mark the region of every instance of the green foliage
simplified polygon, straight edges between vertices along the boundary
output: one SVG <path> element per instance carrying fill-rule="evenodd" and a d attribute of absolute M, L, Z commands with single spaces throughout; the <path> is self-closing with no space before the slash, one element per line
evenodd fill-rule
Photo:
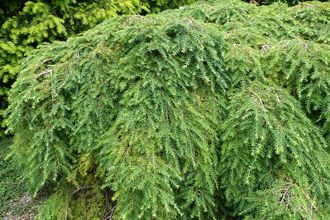
<path fill-rule="evenodd" d="M 216 144 L 217 137 L 216 124 L 220 117 L 223 103 L 222 95 L 226 89 L 228 80 L 223 73 L 222 60 L 223 47 L 222 40 L 215 27 L 205 26 L 198 22 L 185 19 L 169 20 L 164 17 L 146 17 L 136 16 L 117 19 L 103 23 L 80 37 L 74 38 L 65 43 L 57 43 L 44 46 L 28 57 L 18 80 L 14 85 L 10 99 L 11 105 L 8 110 L 12 113 L 8 119 L 10 129 L 15 135 L 13 147 L 13 155 L 25 168 L 34 191 L 38 191 L 47 181 L 66 178 L 81 185 L 81 180 L 72 174 L 75 161 L 79 161 L 82 154 L 90 154 L 103 179 L 105 185 L 116 191 L 113 197 L 118 203 L 116 213 L 118 217 L 131 219 L 138 217 L 167 219 L 182 215 L 194 217 L 205 215 L 206 210 L 211 216 L 214 211 L 213 194 L 216 188 L 217 173 Z M 21 121 L 20 114 L 26 119 Z M 179 205 L 176 200 L 182 201 Z"/>
<path fill-rule="evenodd" d="M 54 0 L 50 1 L 13 1 L 0 3 L 2 7 L 0 10 L 0 108 L 0 127 L 6 127 L 3 118 L 3 111 L 7 105 L 7 94 L 10 87 L 15 80 L 18 72 L 20 71 L 22 59 L 32 50 L 43 42 L 52 42 L 56 40 L 64 40 L 71 36 L 75 35 L 94 26 L 104 20 L 118 15 L 127 14 L 135 14 L 153 12 L 157 12 L 172 7 L 176 7 L 182 4 L 191 3 L 193 0 L 179 0 L 175 1 L 153 0 L 120 0 L 110 1 L 106 0 L 96 1 L 87 0 L 83 1 L 69 0 Z M 0 129 L 1 136 L 4 129 Z"/>
<path fill-rule="evenodd" d="M 159 12 L 166 9 L 172 8 L 176 8 L 180 6 L 190 4 L 197 1 L 195 0 L 156 0 L 141 0 L 142 4 L 152 12 Z"/>
<path fill-rule="evenodd" d="M 291 94 L 300 101 L 308 116 L 314 120 L 319 126 L 323 127 L 324 136 L 330 136 L 329 127 L 329 97 L 330 86 L 329 63 L 330 55 L 329 51 L 330 27 L 329 20 L 330 14 L 329 3 L 310 2 L 300 4 L 294 7 L 288 7 L 283 4 L 276 4 L 265 7 L 259 7 L 235 1 L 230 1 L 220 4 L 215 1 L 209 5 L 204 3 L 193 5 L 184 10 L 176 10 L 184 17 L 193 17 L 200 20 L 221 25 L 225 39 L 230 45 L 229 52 L 225 54 L 226 68 L 232 79 L 232 85 L 238 87 L 248 80 L 257 79 L 264 82 L 270 79 L 289 90 Z"/>
<path fill-rule="evenodd" d="M 283 87 L 286 87 L 302 104 L 306 111 L 315 121 L 319 125 L 324 127 L 324 132 L 329 135 L 329 123 L 330 83 L 330 67 L 329 63 L 330 55 L 330 45 L 326 44 L 316 43 L 308 41 L 294 40 L 296 41 L 284 41 L 280 42 L 270 50 L 265 62 L 271 64 L 265 69 L 268 73 L 277 78 L 277 83 Z"/>
<path fill-rule="evenodd" d="M 67 187 L 62 187 L 50 196 L 39 208 L 39 212 L 35 219 L 38 220 L 50 220 L 77 219 L 84 219 L 99 220 L 103 219 L 106 214 L 107 209 L 105 209 L 105 199 L 103 194 L 98 186 L 94 187 L 82 187 L 74 190 L 69 186 L 65 186 Z"/>
<path fill-rule="evenodd" d="M 320 131 L 305 115 L 298 102 L 291 96 L 279 88 L 258 83 L 252 83 L 251 85 L 241 88 L 239 92 L 235 92 L 230 100 L 228 118 L 222 125 L 223 132 L 221 154 L 222 162 L 219 168 L 222 174 L 222 185 L 225 189 L 227 199 L 238 203 L 246 213 L 247 209 L 245 202 L 252 202 L 253 209 L 259 206 L 258 215 L 262 215 L 268 212 L 267 217 L 274 219 L 280 218 L 287 219 L 314 219 L 315 211 L 329 197 L 330 189 L 329 155 L 326 151 L 327 144 Z M 295 207 L 299 204 L 308 208 Z M 288 189 L 284 190 L 284 185 L 288 184 Z M 303 210 L 297 214 L 296 210 Z M 269 197 L 268 193 L 274 195 Z"/>
<path fill-rule="evenodd" d="M 244 3 L 230 2 L 221 4 L 214 3 L 194 5 L 180 12 L 182 17 L 191 16 L 204 22 L 220 24 L 229 49 L 224 55 L 226 72 L 231 78 L 227 119 L 222 124 L 221 161 L 219 166 L 221 183 L 228 203 L 232 205 L 239 215 L 243 215 L 248 219 L 259 219 L 266 216 L 270 219 L 328 219 L 329 209 L 325 204 L 329 204 L 329 155 L 327 151 L 329 143 L 329 81 L 330 77 L 329 28 L 329 3 L 305 3 L 288 9 L 284 4 L 276 4 L 266 7 L 249 6 L 243 7 Z"/>
<path fill-rule="evenodd" d="M 68 210 L 70 199 L 70 193 L 72 192 L 63 190 L 62 191 L 58 191 L 56 192 L 48 198 L 48 200 L 43 203 L 39 212 L 38 216 L 36 216 L 36 219 L 43 219 L 47 220 L 60 219 L 66 219 L 68 215 Z"/>
<path fill-rule="evenodd" d="M 221 39 L 214 34 L 215 30 L 211 27 L 204 27 L 194 21 L 183 20 L 173 21 L 164 24 L 159 22 L 151 23 L 155 18 L 150 18 L 146 21 L 141 20 L 141 24 L 129 23 L 126 28 L 119 33 L 118 40 L 114 38 L 113 43 L 122 48 L 117 56 L 122 57 L 109 72 L 114 77 L 110 83 L 122 93 L 119 100 L 121 110 L 117 113 L 109 131 L 105 135 L 101 145 L 101 153 L 105 163 L 100 166 L 106 171 L 106 184 L 116 191 L 115 196 L 118 200 L 118 217 L 132 219 L 136 216 L 152 216 L 163 219 L 177 216 L 180 212 L 181 207 L 177 207 L 173 192 L 177 187 L 180 192 L 180 199 L 186 201 L 181 206 L 189 208 L 193 211 L 190 216 L 201 216 L 204 210 L 212 209 L 212 196 L 217 176 L 214 169 L 217 162 L 213 156 L 215 152 L 216 131 L 214 126 L 219 116 L 219 108 L 222 101 L 219 97 L 226 87 L 226 78 L 221 77 L 222 60 L 221 56 L 222 50 Z M 132 177 L 132 182 L 124 180 L 127 175 Z M 127 153 L 130 160 L 121 160 Z M 190 190 L 198 188 L 199 193 Z M 140 182 L 141 174 L 145 179 Z M 181 102 L 172 102 L 179 99 Z M 207 103 L 208 109 L 204 108 Z"/>
<path fill-rule="evenodd" d="M 10 93 L 8 115 L 9 131 L 15 135 L 11 154 L 24 169 L 32 190 L 36 193 L 48 183 L 55 182 L 57 192 L 45 203 L 39 214 L 39 219 L 51 219 L 80 218 L 84 215 L 97 219 L 104 217 L 104 210 L 111 210 L 107 217 L 119 219 L 218 219 L 233 215 L 248 219 L 329 219 L 330 202 L 329 139 L 330 92 L 329 3 L 305 3 L 292 7 L 282 4 L 261 7 L 235 0 L 202 2 L 179 9 L 166 11 L 157 15 L 139 16 L 124 16 L 106 21 L 81 35 L 64 42 L 45 44 L 33 52 L 24 60 L 21 72 Z M 86 186 L 90 189 L 76 195 L 76 191 Z M 106 195 L 111 190 L 111 202 Z"/>
<path fill-rule="evenodd" d="M 12 197 L 14 197 L 17 192 L 13 192 L 9 190 L 11 186 L 10 187 L 11 182 L 14 178 L 14 181 L 19 176 L 17 170 L 16 170 L 14 165 L 8 161 L 5 160 L 6 155 L 8 150 L 8 145 L 9 145 L 8 141 L 4 140 L 5 141 L 1 140 L 0 163 L 1 168 L 2 168 L 0 172 L 0 181 L 1 179 L 0 186 L 0 196 L 1 200 L 0 201 L 0 208 L 1 206 L 0 212 L 1 214 L 5 211 L 6 207 L 6 202 Z M 17 193 L 20 194 L 20 192 Z M 15 195 L 10 195 L 13 194 Z"/>
<path fill-rule="evenodd" d="M 306 190 L 307 185 L 302 186 L 291 179 L 287 177 L 278 177 L 270 187 L 265 189 L 256 191 L 257 192 L 246 199 L 248 203 L 247 207 L 245 212 L 256 212 L 255 216 L 247 215 L 244 219 L 262 219 L 265 215 L 270 219 L 327 219 L 329 215 L 329 209 L 319 209 L 320 207 L 318 203 L 319 199 Z"/>
<path fill-rule="evenodd" d="M 1 138 L 0 141 L 0 168 L 1 166 L 0 173 L 0 217 L 1 219 L 5 217 L 7 213 L 11 213 L 13 215 L 18 215 L 27 211 L 27 210 L 31 211 L 31 207 L 29 203 L 21 204 L 16 208 L 16 203 L 18 203 L 17 199 L 21 200 L 22 197 L 26 196 L 27 186 L 22 179 L 22 170 L 10 159 L 6 158 L 9 151 L 10 140 Z"/>

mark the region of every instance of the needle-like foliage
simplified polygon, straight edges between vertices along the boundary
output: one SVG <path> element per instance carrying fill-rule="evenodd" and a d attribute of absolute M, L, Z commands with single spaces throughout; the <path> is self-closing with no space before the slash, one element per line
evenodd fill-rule
<path fill-rule="evenodd" d="M 330 46 L 327 44 L 321 44 L 308 41 L 295 40 L 285 41 L 280 42 L 270 50 L 264 61 L 270 64 L 264 68 L 267 73 L 272 77 L 276 78 L 276 82 L 290 91 L 302 104 L 309 116 L 314 118 L 317 124 L 324 127 L 324 131 L 326 135 L 329 135 L 329 113 L 330 109 L 329 105 L 330 101 Z"/>
<path fill-rule="evenodd" d="M 222 54 L 225 49 L 222 44 L 222 39 L 216 28 L 188 19 L 180 19 L 168 21 L 164 18 L 135 16 L 122 18 L 106 22 L 80 37 L 74 38 L 65 43 L 59 43 L 44 46 L 29 57 L 12 92 L 9 122 L 11 131 L 16 133 L 13 148 L 13 153 L 26 169 L 26 174 L 31 180 L 31 185 L 35 191 L 51 180 L 67 178 L 74 182 L 78 182 L 72 172 L 78 173 L 74 167 L 75 161 L 82 161 L 80 155 L 92 154 L 94 166 L 102 175 L 105 185 L 115 192 L 113 199 L 117 200 L 117 217 L 131 219 L 138 217 L 167 219 L 182 215 L 193 217 L 201 217 L 206 212 L 212 217 L 215 206 L 213 195 L 217 187 L 217 124 L 223 111 L 224 94 L 229 80 L 224 73 Z"/>
<path fill-rule="evenodd" d="M 330 116 L 329 37 L 328 33 L 329 3 L 304 3 L 290 8 L 283 4 L 259 7 L 239 1 L 208 1 L 150 16 L 121 17 L 106 21 L 95 28 L 66 42 L 43 45 L 26 59 L 18 79 L 11 90 L 8 114 L 9 131 L 15 134 L 11 155 L 24 167 L 32 189 L 36 193 L 47 184 L 56 184 L 56 192 L 43 206 L 38 218 L 43 220 L 47 216 L 56 216 L 60 209 L 68 210 L 62 218 L 80 219 L 84 215 L 94 219 L 105 217 L 121 219 L 216 219 L 237 216 L 249 219 L 329 219 L 330 182 L 329 127 Z M 63 193 L 69 195 L 61 200 Z"/>
<path fill-rule="evenodd" d="M 318 199 L 316 203 L 326 202 L 329 197 L 330 189 L 329 155 L 326 151 L 327 144 L 320 131 L 305 114 L 301 108 L 299 102 L 280 88 L 254 82 L 238 91 L 230 98 L 228 119 L 222 124 L 222 140 L 220 173 L 222 173 L 222 184 L 229 200 L 239 203 L 243 210 L 247 208 L 245 202 L 250 201 L 249 197 L 255 197 L 262 189 L 262 195 L 257 196 L 264 199 L 266 209 L 271 208 L 267 205 L 276 205 L 281 209 L 281 205 L 290 206 L 299 201 L 304 205 L 308 201 L 300 200 L 303 195 L 306 200 L 312 197 Z M 267 187 L 283 187 L 275 180 L 282 179 L 284 174 L 284 184 L 295 184 L 291 187 L 302 187 L 296 192 L 289 192 L 290 200 L 282 204 L 281 199 L 277 200 L 278 204 L 272 201 L 273 197 L 268 197 L 267 194 L 274 190 Z M 290 216 L 296 213 L 295 207 L 291 207 L 285 214 L 281 212 L 282 216 Z M 283 191 L 276 189 L 275 197 L 285 196 Z M 313 207 L 306 206 L 314 210 L 309 213 L 312 217 L 317 206 L 313 201 Z M 297 214 L 304 217 L 302 212 Z"/>

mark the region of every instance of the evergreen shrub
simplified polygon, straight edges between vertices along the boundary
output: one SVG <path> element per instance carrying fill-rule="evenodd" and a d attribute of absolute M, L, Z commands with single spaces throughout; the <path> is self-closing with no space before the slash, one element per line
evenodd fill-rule
<path fill-rule="evenodd" d="M 330 219 L 330 158 L 329 151 L 330 91 L 329 17 L 330 3 L 303 3 L 290 8 L 283 4 L 259 7 L 236 0 L 202 2 L 183 8 L 146 16 L 125 16 L 108 20 L 81 35 L 64 42 L 43 45 L 24 60 L 22 70 L 10 93 L 8 115 L 9 131 L 14 134 L 14 142 L 11 148 L 11 155 L 25 170 L 25 175 L 30 181 L 31 190 L 36 193 L 46 185 L 54 186 L 54 194 L 42 205 L 37 219 L 79 219 L 87 215 L 89 220 L 112 216 L 116 219 L 221 219 L 234 218 L 259 219 Z M 316 20 L 309 17 L 318 13 Z"/>
<path fill-rule="evenodd" d="M 113 197 L 118 201 L 116 214 L 120 218 L 133 219 L 137 216 L 149 216 L 166 219 L 185 214 L 196 217 L 202 216 L 207 209 L 211 214 L 215 205 L 213 197 L 218 176 L 216 171 L 217 163 L 216 155 L 217 129 L 216 125 L 224 107 L 224 94 L 229 80 L 224 73 L 223 61 L 222 55 L 224 51 L 223 40 L 216 27 L 208 26 L 194 20 L 184 19 L 169 20 L 163 17 L 149 16 L 133 16 L 120 18 L 105 22 L 80 37 L 72 38 L 65 43 L 61 42 L 43 46 L 28 58 L 10 96 L 9 119 L 10 130 L 15 133 L 13 153 L 26 169 L 26 174 L 30 179 L 32 189 L 35 193 L 48 181 L 66 179 L 77 187 L 97 180 L 90 180 L 90 175 L 101 177 L 104 185 L 114 191 Z M 59 196 L 50 198 L 58 202 Z M 177 205 L 177 200 L 183 201 Z M 24 142 L 25 148 L 21 147 Z"/>

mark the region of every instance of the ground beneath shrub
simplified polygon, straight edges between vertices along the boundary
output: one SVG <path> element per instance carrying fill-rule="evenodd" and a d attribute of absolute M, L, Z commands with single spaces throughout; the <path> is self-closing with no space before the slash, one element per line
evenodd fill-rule
<path fill-rule="evenodd" d="M 3 214 L 3 216 L 4 220 L 31 220 L 34 218 L 36 209 L 36 201 L 33 200 L 31 196 L 27 194 L 23 194 L 21 197 L 15 198 L 11 201 L 9 201 L 8 210 L 6 210 Z"/>
<path fill-rule="evenodd" d="M 40 202 L 44 200 L 45 196 L 39 196 L 33 200 L 32 196 L 28 192 L 27 186 L 25 181 L 21 177 L 22 173 L 18 167 L 7 156 L 9 151 L 10 141 L 9 139 L 0 139 L 0 219 L 9 220 L 32 220 L 37 212 L 37 207 Z"/>

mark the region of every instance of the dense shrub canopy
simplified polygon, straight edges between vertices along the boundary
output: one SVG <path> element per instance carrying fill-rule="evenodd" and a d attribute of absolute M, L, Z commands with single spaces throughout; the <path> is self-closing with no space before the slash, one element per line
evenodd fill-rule
<path fill-rule="evenodd" d="M 169 21 L 165 18 L 152 16 L 148 17 L 135 16 L 122 18 L 106 22 L 81 37 L 71 39 L 67 42 L 49 45 L 31 55 L 14 87 L 13 98 L 24 90 L 24 98 L 12 100 L 12 113 L 9 122 L 13 131 L 17 131 L 15 153 L 29 170 L 33 189 L 38 190 L 47 180 L 56 179 L 61 176 L 85 175 L 87 167 L 83 173 L 73 173 L 81 169 L 83 158 L 89 157 L 83 164 L 90 163 L 91 169 L 96 166 L 104 179 L 104 183 L 116 192 L 114 196 L 118 199 L 118 217 L 126 216 L 131 219 L 137 216 L 157 216 L 164 219 L 179 215 L 185 207 L 195 206 L 191 216 L 201 216 L 205 208 L 210 210 L 214 206 L 213 195 L 217 179 L 216 142 L 217 138 L 216 125 L 219 119 L 223 102 L 223 94 L 227 86 L 227 79 L 223 72 L 222 56 L 223 48 L 221 36 L 213 26 L 208 27 L 196 21 L 183 18 Z M 202 197 L 195 195 L 194 188 L 199 189 Z M 21 139 L 19 133 L 27 128 L 29 135 L 25 131 Z M 187 201 L 178 206 L 176 199 Z M 77 177 L 73 176 L 75 183 L 82 184 Z M 20 148 L 23 140 L 26 148 Z M 181 191 L 179 197 L 173 192 Z M 127 176 L 131 176 L 131 181 L 126 181 Z M 21 119 L 16 115 L 22 115 L 25 119 Z M 146 177 L 140 182 L 141 175 Z"/>
<path fill-rule="evenodd" d="M 8 113 L 9 131 L 15 134 L 12 155 L 25 169 L 32 190 L 36 193 L 46 184 L 55 184 L 55 192 L 43 206 L 39 214 L 38 219 L 78 219 L 83 215 L 98 219 L 114 213 L 116 219 L 208 219 L 232 216 L 254 219 L 328 219 L 330 211 L 330 163 L 329 146 L 330 96 L 329 3 L 303 3 L 291 8 L 283 4 L 260 7 L 238 1 L 210 1 L 175 10 L 166 11 L 157 15 L 120 17 L 106 21 L 81 35 L 64 42 L 43 45 L 24 60 L 23 67 L 11 92 Z"/>
<path fill-rule="evenodd" d="M 7 105 L 7 92 L 16 78 L 17 73 L 20 71 L 22 59 L 32 50 L 44 42 L 52 42 L 55 40 L 64 40 L 71 36 L 75 35 L 84 31 L 109 18 L 124 14 L 143 14 L 151 12 L 157 12 L 168 8 L 177 7 L 182 4 L 187 4 L 192 2 L 192 0 L 177 0 L 173 1 L 161 0 L 102 0 L 97 1 L 87 0 L 65 0 L 37 1 L 31 0 L 29 1 L 13 0 L 11 1 L 0 1 L 0 98 L 0 136 L 4 130 L 1 127 L 5 126 L 2 119 L 2 113 Z"/>

